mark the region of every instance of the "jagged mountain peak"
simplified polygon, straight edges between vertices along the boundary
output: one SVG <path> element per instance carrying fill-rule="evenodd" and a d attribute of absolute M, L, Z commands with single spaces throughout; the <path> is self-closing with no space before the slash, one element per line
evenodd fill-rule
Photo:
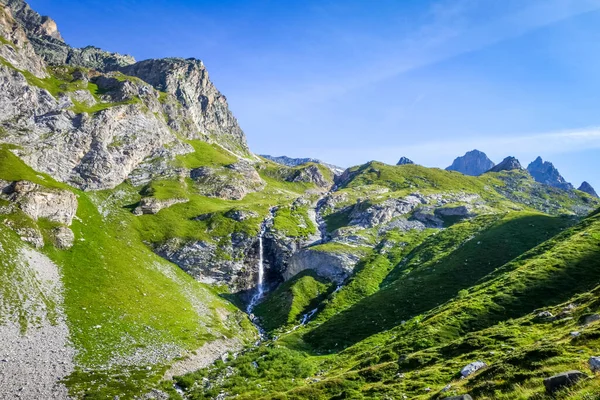
<path fill-rule="evenodd" d="M 53 19 L 47 16 L 43 16 L 34 11 L 24 0 L 0 0 L 0 4 L 8 6 L 12 13 L 13 17 L 19 21 L 28 35 L 33 36 L 50 38 L 60 42 L 64 42 L 56 23 Z"/>
<path fill-rule="evenodd" d="M 545 184 L 565 190 L 572 190 L 574 187 L 564 179 L 556 168 L 551 162 L 545 161 L 539 156 L 532 162 L 531 162 L 527 168 L 528 171 L 536 181 Z"/>
<path fill-rule="evenodd" d="M 578 189 L 579 190 L 589 194 L 595 197 L 599 197 L 598 195 L 592 186 L 586 181 L 584 181 L 580 186 Z"/>
<path fill-rule="evenodd" d="M 36 53 L 49 65 L 60 66 L 65 65 L 88 68 L 103 72 L 115 70 L 123 66 L 135 63 L 135 59 L 130 55 L 108 52 L 93 46 L 87 46 L 83 48 L 74 48 L 65 43 L 55 22 L 50 17 L 42 16 L 34 10 L 24 0 L 0 0 L 0 4 L 8 8 L 13 16 L 23 28 Z"/>
<path fill-rule="evenodd" d="M 523 170 L 523 168 L 520 163 L 519 160 L 512 156 L 508 156 L 510 157 L 507 157 L 499 164 L 490 169 L 488 172 L 496 172 L 516 170 Z"/>
<path fill-rule="evenodd" d="M 412 160 L 404 156 L 400 158 L 396 165 L 402 165 L 415 164 Z"/>
<path fill-rule="evenodd" d="M 484 152 L 475 149 L 466 153 L 462 156 L 455 159 L 451 166 L 447 167 L 446 170 L 461 172 L 466 175 L 477 176 L 482 174 L 493 168 L 495 164 L 490 160 Z"/>

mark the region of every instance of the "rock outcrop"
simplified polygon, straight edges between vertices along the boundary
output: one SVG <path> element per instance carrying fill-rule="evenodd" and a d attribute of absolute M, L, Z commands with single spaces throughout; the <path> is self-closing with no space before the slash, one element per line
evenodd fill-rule
<path fill-rule="evenodd" d="M 528 171 L 537 182 L 559 188 L 565 190 L 571 190 L 575 188 L 563 178 L 553 164 L 548 161 L 544 162 L 541 157 L 537 157 L 527 168 Z"/>
<path fill-rule="evenodd" d="M 507 157 L 499 164 L 490 169 L 488 172 L 496 172 L 516 170 L 523 170 L 523 168 L 520 163 L 515 157 L 510 156 L 508 157 Z"/>
<path fill-rule="evenodd" d="M 319 168 L 316 164 L 310 164 L 305 167 L 298 170 L 291 176 L 287 179 L 292 182 L 297 182 L 312 183 L 321 188 L 326 188 L 331 187 L 333 183 L 330 178 L 328 179 Z"/>
<path fill-rule="evenodd" d="M 66 190 L 49 188 L 27 181 L 20 181 L 12 182 L 0 181 L 0 198 L 10 202 L 10 206 L 0 211 L 1 214 L 12 214 L 17 210 L 30 218 L 30 222 L 9 219 L 4 222 L 19 235 L 22 240 L 37 248 L 41 248 L 45 245 L 44 236 L 37 223 L 40 218 L 59 225 L 52 229 L 48 234 L 56 247 L 62 249 L 70 248 L 74 241 L 74 234 L 69 228 L 76 213 L 78 205 L 76 196 L 71 192 Z"/>
<path fill-rule="evenodd" d="M 294 254 L 289 261 L 289 266 L 283 273 L 283 279 L 289 280 L 300 272 L 309 269 L 315 271 L 318 275 L 340 284 L 351 275 L 356 264 L 361 259 L 358 254 L 350 252 L 342 252 L 324 251 L 308 248 L 300 251 Z"/>
<path fill-rule="evenodd" d="M 236 163 L 217 168 L 209 167 L 202 167 L 191 170 L 190 177 L 197 183 L 196 187 L 201 194 L 211 197 L 234 200 L 241 200 L 249 193 L 259 191 L 265 187 L 265 183 L 258 173 L 250 163 L 242 160 Z"/>
<path fill-rule="evenodd" d="M 165 111 L 169 118 L 169 125 L 174 129 L 183 133 L 188 137 L 194 137 L 198 131 L 214 140 L 232 152 L 245 155 L 250 153 L 246 141 L 245 136 L 236 119 L 229 109 L 226 98 L 215 87 L 210 80 L 206 69 L 202 61 L 194 59 L 169 58 L 156 60 L 147 60 L 120 68 L 121 73 L 137 77 L 148 83 L 158 90 L 172 95 L 183 106 L 185 119 L 180 117 L 180 109 L 168 107 Z M 186 120 L 191 121 L 191 126 L 186 126 Z"/>
<path fill-rule="evenodd" d="M 115 70 L 123 66 L 134 63 L 135 59 L 130 56 L 107 52 L 92 46 L 79 49 L 70 47 L 63 39 L 54 20 L 49 17 L 40 15 L 29 7 L 24 0 L 0 0 L 0 4 L 6 5 L 23 28 L 36 53 L 50 65 L 68 65 L 93 69 L 104 72 Z"/>
<path fill-rule="evenodd" d="M 28 181 L 18 181 L 13 184 L 12 191 L 9 195 L 9 199 L 17 204 L 24 213 L 36 221 L 41 218 L 54 222 L 70 226 L 77 210 L 77 200 L 74 194 L 70 191 L 55 189 L 49 189 Z"/>
<path fill-rule="evenodd" d="M 478 150 L 473 150 L 468 152 L 463 156 L 455 159 L 451 166 L 447 167 L 446 170 L 455 171 L 462 173 L 466 175 L 477 176 L 482 174 L 488 171 L 494 167 L 494 163 L 488 158 L 486 154 Z"/>
<path fill-rule="evenodd" d="M 396 165 L 407 165 L 414 164 L 414 162 L 408 158 L 406 157 L 401 157 L 397 163 Z"/>
<path fill-rule="evenodd" d="M 135 185 L 142 185 L 153 179 L 188 176 L 189 172 L 173 165 L 177 156 L 193 151 L 192 147 L 179 138 L 196 139 L 214 142 L 236 154 L 250 157 L 244 135 L 229 109 L 225 98 L 211 83 L 201 61 L 176 59 L 150 60 L 127 67 L 134 60 L 116 61 L 97 48 L 73 49 L 64 43 L 53 23 L 31 10 L 22 0 L 0 0 L 5 4 L 0 13 L 0 33 L 5 40 L 0 43 L 0 56 L 7 61 L 0 64 L 0 141 L 18 146 L 13 152 L 36 170 L 47 173 L 56 179 L 84 190 L 111 189 L 128 179 Z M 46 69 L 44 60 L 50 65 L 68 65 Z M 106 72 L 121 68 L 123 72 Z M 87 69 L 77 69 L 72 66 L 82 66 Z"/>
<path fill-rule="evenodd" d="M 580 186 L 578 189 L 579 190 L 589 194 L 595 197 L 598 197 L 598 195 L 592 186 L 586 181 L 584 181 Z"/>

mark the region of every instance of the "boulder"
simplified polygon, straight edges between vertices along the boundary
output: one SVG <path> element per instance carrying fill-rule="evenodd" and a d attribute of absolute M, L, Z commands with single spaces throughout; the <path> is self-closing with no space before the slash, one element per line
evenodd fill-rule
<path fill-rule="evenodd" d="M 595 372 L 600 372 L 600 357 L 598 356 L 591 356 L 589 360 L 589 365 L 592 372 L 597 373 Z"/>
<path fill-rule="evenodd" d="M 600 320 L 600 315 L 598 314 L 592 314 L 584 317 L 583 318 L 583 325 L 587 325 Z"/>
<path fill-rule="evenodd" d="M 548 320 L 553 318 L 554 316 L 551 312 L 547 311 L 542 311 L 536 315 L 536 318 L 542 320 Z"/>
<path fill-rule="evenodd" d="M 457 396 L 447 397 L 442 400 L 473 400 L 473 399 L 469 394 L 466 394 L 464 395 Z"/>
<path fill-rule="evenodd" d="M 573 371 L 569 371 L 555 375 L 551 377 L 544 379 L 544 384 L 547 393 L 552 395 L 559 390 L 563 388 L 571 386 L 583 379 L 587 378 L 587 375 L 580 371 L 576 370 L 571 370 Z"/>
<path fill-rule="evenodd" d="M 188 200 L 183 198 L 163 199 L 165 200 L 158 199 L 151 197 L 146 197 L 141 200 L 139 206 L 135 208 L 133 212 L 135 215 L 150 214 L 154 214 L 158 213 L 161 209 L 167 208 L 175 204 L 187 202 Z"/>
<path fill-rule="evenodd" d="M 57 248 L 62 249 L 68 249 L 72 247 L 75 239 L 74 234 L 71 229 L 63 226 L 52 229 L 52 233 L 54 237 L 54 243 Z"/>
<path fill-rule="evenodd" d="M 23 212 L 36 221 L 40 218 L 45 218 L 51 221 L 70 226 L 76 213 L 78 204 L 76 196 L 71 191 L 43 187 L 43 186 L 27 181 L 19 181 L 14 183 L 9 199 L 15 202 Z"/>
<path fill-rule="evenodd" d="M 463 377 L 467 377 L 471 375 L 477 371 L 483 368 L 487 367 L 487 364 L 481 361 L 477 361 L 472 363 L 471 363 L 466 366 L 461 370 L 461 374 Z"/>

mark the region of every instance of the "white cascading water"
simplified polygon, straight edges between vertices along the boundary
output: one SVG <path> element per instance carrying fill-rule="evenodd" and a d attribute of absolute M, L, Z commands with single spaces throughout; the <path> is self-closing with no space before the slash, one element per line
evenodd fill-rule
<path fill-rule="evenodd" d="M 266 230 L 266 224 L 263 224 L 258 238 L 259 244 L 259 256 L 257 268 L 258 268 L 258 279 L 257 283 L 256 292 L 251 299 L 250 303 L 248 305 L 247 310 L 248 314 L 252 314 L 253 309 L 264 294 L 264 288 L 263 283 L 264 275 L 263 252 L 263 237 Z"/>

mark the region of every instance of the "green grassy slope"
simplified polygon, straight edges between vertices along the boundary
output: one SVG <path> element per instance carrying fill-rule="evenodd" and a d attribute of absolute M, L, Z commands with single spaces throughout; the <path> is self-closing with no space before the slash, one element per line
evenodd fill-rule
<path fill-rule="evenodd" d="M 254 314 L 260 318 L 261 325 L 265 330 L 269 332 L 282 327 L 298 324 L 303 314 L 307 313 L 317 306 L 322 299 L 328 294 L 332 287 L 331 283 L 310 270 L 306 270 L 281 285 L 254 309 Z"/>
<path fill-rule="evenodd" d="M 381 290 L 366 298 L 349 309 L 334 316 L 306 335 L 306 339 L 311 345 L 324 350 L 338 350 L 378 332 L 389 329 L 412 317 L 443 303 L 473 285 L 500 266 L 545 240 L 550 238 L 573 222 L 572 218 L 550 217 L 540 214 L 512 213 L 505 216 L 493 215 L 480 217 L 474 220 L 455 225 L 447 230 L 431 237 L 409 255 L 405 262 L 396 267 Z"/>
<path fill-rule="evenodd" d="M 89 389 L 88 377 L 93 376 L 98 391 L 104 396 L 120 394 L 124 389 L 115 377 L 124 371 L 143 370 L 128 389 L 140 395 L 148 383 L 157 381 L 173 358 L 196 349 L 208 341 L 225 336 L 252 339 L 253 329 L 243 313 L 224 300 L 211 288 L 195 281 L 176 267 L 157 256 L 142 242 L 142 238 L 135 228 L 135 216 L 118 204 L 137 194 L 124 186 L 113 191 L 86 193 L 73 190 L 78 198 L 77 218 L 73 222 L 72 228 L 75 234 L 75 244 L 70 250 L 58 250 L 48 243 L 43 251 L 60 266 L 64 288 L 64 308 L 73 343 L 78 351 L 76 362 L 80 369 L 69 382 L 73 391 Z M 0 180 L 30 180 L 46 186 L 68 188 L 46 176 L 33 171 L 4 147 L 0 159 Z M 16 214 L 8 214 L 3 217 L 13 221 L 24 216 Z"/>
<path fill-rule="evenodd" d="M 390 330 L 370 337 L 335 355 L 313 356 L 301 342 L 297 333 L 275 342 L 272 347 L 260 348 L 229 364 L 234 372 L 220 385 L 213 385 L 210 390 L 192 389 L 190 398 L 205 399 L 222 389 L 242 399 L 258 398 L 273 399 L 368 399 L 408 398 L 421 399 L 437 399 L 454 394 L 471 393 L 476 399 L 546 399 L 542 381 L 544 377 L 571 369 L 586 371 L 587 358 L 600 352 L 600 323 L 581 325 L 587 315 L 600 312 L 599 292 L 600 270 L 600 215 L 596 214 L 535 247 L 490 273 L 486 278 L 450 298 L 445 303 L 427 310 Z M 302 369 L 290 371 L 288 364 L 277 368 L 288 371 L 286 376 L 268 375 L 253 367 L 252 360 L 262 360 L 260 356 L 273 351 L 285 355 L 278 362 L 288 359 L 301 360 Z M 561 393 L 557 398 L 573 399 L 593 399 L 600 388 L 599 379 L 591 379 Z M 490 366 L 465 380 L 459 378 L 461 368 L 474 360 L 483 360 Z M 187 376 L 187 387 L 199 376 L 222 376 L 224 364 Z M 543 308 L 557 315 L 565 313 L 554 322 L 535 317 Z M 576 337 L 571 334 L 574 330 L 582 333 Z M 263 365 L 274 362 L 267 358 Z M 351 331 L 354 323 L 346 326 Z"/>

